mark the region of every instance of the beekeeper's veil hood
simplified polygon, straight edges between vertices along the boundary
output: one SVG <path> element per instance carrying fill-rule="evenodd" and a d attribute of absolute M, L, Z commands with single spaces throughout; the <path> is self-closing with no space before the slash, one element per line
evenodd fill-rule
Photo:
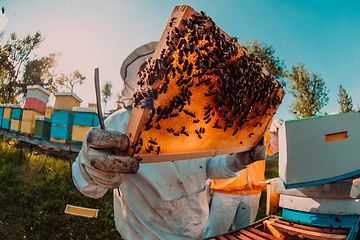
<path fill-rule="evenodd" d="M 133 94 L 138 87 L 137 83 L 138 77 L 138 73 L 141 66 L 145 63 L 147 59 L 151 59 L 155 51 L 158 42 L 151 42 L 139 47 L 132 52 L 123 62 L 120 71 L 120 75 L 124 82 L 124 88 L 122 92 L 122 95 L 119 101 L 122 107 L 126 108 L 132 106 L 132 100 Z"/>

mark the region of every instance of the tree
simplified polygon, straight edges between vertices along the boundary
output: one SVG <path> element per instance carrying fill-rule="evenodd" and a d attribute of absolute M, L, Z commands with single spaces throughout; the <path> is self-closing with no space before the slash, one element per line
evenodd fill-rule
<path fill-rule="evenodd" d="M 43 40 L 40 32 L 36 32 L 33 36 L 28 35 L 22 39 L 18 39 L 16 34 L 12 33 L 9 40 L 5 44 L 0 46 L 0 73 L 1 77 L 0 82 L 0 86 L 2 90 L 0 93 L 0 102 L 5 103 L 17 103 L 16 97 L 20 94 L 19 87 L 19 83 L 20 75 L 23 69 L 24 64 L 29 60 L 29 56 L 33 50 L 37 48 Z"/>
<path fill-rule="evenodd" d="M 265 67 L 281 85 L 282 87 L 286 87 L 286 83 L 284 79 L 286 66 L 284 64 L 284 60 L 281 61 L 279 58 L 274 56 L 275 50 L 272 45 L 269 45 L 265 43 L 259 43 L 256 39 L 251 42 L 247 41 L 245 45 L 244 45 L 247 49 L 249 53 L 253 53 L 259 57 L 262 61 L 264 63 Z"/>
<path fill-rule="evenodd" d="M 55 80 L 56 75 L 54 72 L 57 65 L 57 58 L 62 54 L 58 53 L 54 53 L 39 59 L 35 59 L 31 61 L 28 61 L 25 65 L 25 71 L 23 75 L 22 79 L 20 83 L 21 93 L 25 94 L 27 91 L 27 85 L 39 85 L 43 87 L 49 91 L 49 92 L 53 93 L 57 91 L 57 83 Z"/>
<path fill-rule="evenodd" d="M 56 81 L 57 83 L 58 84 L 65 87 L 73 92 L 73 89 L 75 84 L 79 84 L 79 85 L 83 84 L 86 78 L 86 77 L 82 75 L 78 69 L 70 73 L 70 75 L 64 74 L 65 73 L 60 73 L 60 75 L 57 79 Z"/>
<path fill-rule="evenodd" d="M 112 95 L 111 88 L 112 90 L 112 83 L 109 81 L 107 81 L 103 86 L 101 91 L 103 98 L 103 100 L 102 100 L 105 104 L 105 108 L 106 110 L 106 106 L 107 102 Z"/>
<path fill-rule="evenodd" d="M 339 87 L 339 91 L 338 95 L 339 97 L 338 102 L 340 106 L 340 113 L 344 113 L 353 111 L 353 107 L 352 98 L 348 96 L 347 92 L 346 91 L 342 86 L 340 83 Z"/>
<path fill-rule="evenodd" d="M 290 112 L 297 118 L 301 118 L 312 117 L 319 113 L 322 107 L 326 106 L 329 100 L 327 96 L 329 91 L 326 87 L 324 82 L 321 76 L 321 74 L 317 74 L 305 68 L 303 63 L 298 63 L 297 66 L 293 66 L 291 71 L 286 73 L 289 83 L 289 88 L 288 92 L 292 94 L 295 99 L 294 103 L 290 107 Z"/>

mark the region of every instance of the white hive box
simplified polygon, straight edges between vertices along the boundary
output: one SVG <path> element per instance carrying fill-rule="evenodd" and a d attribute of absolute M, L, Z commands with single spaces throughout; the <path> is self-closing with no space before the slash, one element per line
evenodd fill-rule
<path fill-rule="evenodd" d="M 346 178 L 354 176 L 360 173 L 360 163 L 359 159 L 360 147 L 360 112 L 353 112 L 351 113 L 341 114 L 286 121 L 281 128 L 279 134 L 279 174 L 284 184 L 285 188 L 298 188 L 312 186 L 337 181 Z"/>

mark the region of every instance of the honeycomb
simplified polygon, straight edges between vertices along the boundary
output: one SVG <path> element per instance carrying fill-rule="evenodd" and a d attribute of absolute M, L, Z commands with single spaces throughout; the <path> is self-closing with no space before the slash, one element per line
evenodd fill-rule
<path fill-rule="evenodd" d="M 282 100 L 284 93 L 281 87 L 265 69 L 260 59 L 253 54 L 249 54 L 246 49 L 237 42 L 237 38 L 231 38 L 218 27 L 212 19 L 203 12 L 197 13 L 191 9 L 191 16 L 186 18 L 184 13 L 182 18 L 173 13 L 169 19 L 165 38 L 158 45 L 158 56 L 149 61 L 142 76 L 138 79 L 139 90 L 134 93 L 133 100 L 135 110 L 144 111 L 142 123 L 138 126 L 139 130 L 131 146 L 135 155 L 155 161 L 163 161 L 187 159 L 194 157 L 210 156 L 248 150 L 258 142 L 264 133 L 268 124 Z M 165 159 L 158 156 L 166 156 Z"/>

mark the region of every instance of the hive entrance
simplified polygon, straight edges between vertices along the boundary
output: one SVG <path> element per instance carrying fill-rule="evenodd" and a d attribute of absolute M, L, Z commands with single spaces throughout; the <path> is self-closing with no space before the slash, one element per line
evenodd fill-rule
<path fill-rule="evenodd" d="M 260 60 L 254 55 L 247 52 L 245 48 L 238 44 L 236 38 L 231 38 L 216 25 L 211 18 L 202 12 L 198 13 L 188 6 L 179 6 L 174 9 L 152 59 L 148 64 L 143 75 L 138 81 L 141 89 L 134 94 L 134 107 L 127 130 L 129 136 L 132 143 L 131 152 L 143 158 L 143 162 L 169 161 L 211 156 L 249 150 L 257 143 L 264 133 L 268 124 L 280 103 L 283 97 L 284 93 L 280 86 L 264 68 Z"/>

